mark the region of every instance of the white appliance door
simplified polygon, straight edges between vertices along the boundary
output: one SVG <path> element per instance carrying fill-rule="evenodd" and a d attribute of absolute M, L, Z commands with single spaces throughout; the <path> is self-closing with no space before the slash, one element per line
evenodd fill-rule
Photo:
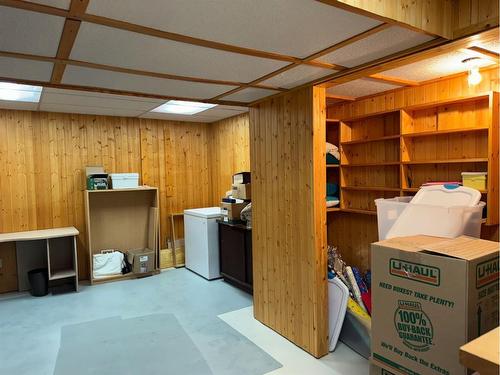
<path fill-rule="evenodd" d="M 202 217 L 185 214 L 184 218 L 185 236 L 185 267 L 208 279 L 209 277 L 209 257 L 207 236 L 207 219 Z"/>
<path fill-rule="evenodd" d="M 220 271 L 219 246 L 219 238 L 217 218 L 211 218 L 207 220 L 207 236 L 208 258 L 208 279 L 221 278 Z"/>

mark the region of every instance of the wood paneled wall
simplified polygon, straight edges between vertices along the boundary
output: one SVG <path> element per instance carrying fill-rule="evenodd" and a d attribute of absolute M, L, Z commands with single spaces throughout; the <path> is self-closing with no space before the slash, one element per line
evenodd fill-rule
<path fill-rule="evenodd" d="M 498 68 L 481 71 L 483 78 L 480 85 L 469 87 L 466 75 L 459 75 L 414 87 L 405 88 L 342 104 L 332 106 L 327 109 L 328 117 L 341 119 L 370 114 L 374 114 L 396 109 L 404 109 L 405 107 L 433 102 L 490 91 L 499 91 L 500 87 L 499 73 Z M 378 239 L 376 216 L 369 215 L 342 213 L 334 213 L 334 219 L 328 221 L 328 242 L 338 247 L 348 262 L 363 269 L 369 268 L 369 249 L 370 243 Z M 482 231 L 482 238 L 499 241 L 499 225 L 483 226 Z"/>
<path fill-rule="evenodd" d="M 498 0 L 456 0 L 453 9 L 453 25 L 454 31 L 453 36 L 456 38 L 465 35 L 469 35 L 475 32 L 480 31 L 499 24 L 499 4 Z"/>
<path fill-rule="evenodd" d="M 254 313 L 256 318 L 313 355 L 318 357 L 327 353 L 327 340 L 328 334 L 325 229 L 326 212 L 324 206 L 325 184 L 314 184 L 315 180 L 325 181 L 325 90 L 320 88 L 305 88 L 260 103 L 250 109 L 250 144 L 252 183 L 253 227 L 254 307 Z"/>
<path fill-rule="evenodd" d="M 250 171 L 249 131 L 249 115 L 247 113 L 236 116 L 210 124 L 210 144 L 209 153 L 212 188 L 212 201 L 214 205 L 218 205 L 221 199 L 229 189 L 231 191 L 232 179 L 232 175 L 238 172 L 245 171 Z"/>
<path fill-rule="evenodd" d="M 103 165 L 107 172 L 140 172 L 142 183 L 159 187 L 161 208 L 161 240 L 163 245 L 170 232 L 167 214 L 188 208 L 212 205 L 209 154 L 210 124 L 178 122 L 142 119 L 24 111 L 0 110 L 0 232 L 22 231 L 72 225 L 80 229 L 79 244 L 79 271 L 83 278 L 88 278 L 88 264 L 84 217 L 83 191 L 85 187 L 85 165 Z"/>

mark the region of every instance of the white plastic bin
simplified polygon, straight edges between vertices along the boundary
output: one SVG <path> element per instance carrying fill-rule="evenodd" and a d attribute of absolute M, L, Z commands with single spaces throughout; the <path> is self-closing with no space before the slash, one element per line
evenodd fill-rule
<path fill-rule="evenodd" d="M 482 218 L 482 214 L 485 203 L 481 202 L 475 206 L 470 207 L 464 206 L 460 206 L 446 207 L 409 203 L 412 197 L 397 197 L 390 199 L 376 199 L 379 240 L 396 237 L 408 236 L 420 234 L 443 237 L 453 238 L 462 235 L 466 235 L 479 238 L 481 229 Z"/>
<path fill-rule="evenodd" d="M 108 175 L 111 181 L 111 189 L 115 189 L 138 188 L 139 184 L 139 173 L 113 173 Z"/>
<path fill-rule="evenodd" d="M 378 230 L 379 240 L 382 240 L 386 238 L 386 235 L 402 212 L 407 206 L 413 197 L 410 196 L 406 197 L 397 197 L 386 199 L 381 198 L 374 200 L 377 208 L 377 212 Z"/>

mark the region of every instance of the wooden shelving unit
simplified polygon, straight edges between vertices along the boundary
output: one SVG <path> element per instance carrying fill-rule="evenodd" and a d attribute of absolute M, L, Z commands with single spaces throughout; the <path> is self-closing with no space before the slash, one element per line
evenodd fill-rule
<path fill-rule="evenodd" d="M 155 267 L 158 271 L 159 217 L 159 204 L 158 189 L 154 187 L 143 186 L 143 187 L 129 189 L 85 190 L 85 201 L 86 218 L 90 265 L 90 280 L 92 284 L 103 282 L 134 278 L 138 276 L 132 273 L 95 279 L 93 275 L 93 255 L 99 253 L 103 250 L 111 249 L 123 251 L 134 249 L 141 249 L 148 248 L 155 251 Z"/>
<path fill-rule="evenodd" d="M 461 181 L 461 172 L 488 172 L 488 187 L 480 191 L 487 202 L 487 224 L 498 224 L 498 121 L 498 93 L 490 92 L 476 95 L 445 100 L 403 109 L 340 120 L 340 140 L 341 162 L 340 169 L 341 211 L 362 214 L 375 214 L 376 208 L 373 201 L 377 198 L 388 198 L 398 195 L 409 195 L 417 192 L 422 184 L 429 181 Z M 493 190 L 497 194 L 488 194 Z"/>
<path fill-rule="evenodd" d="M 340 121 L 335 119 L 326 119 L 326 141 L 335 145 L 340 148 Z M 326 182 L 338 184 L 340 190 L 340 164 L 326 164 Z M 327 213 L 337 212 L 340 211 L 339 205 L 334 207 L 327 207 L 326 210 Z M 341 193 L 339 190 L 339 196 Z"/>

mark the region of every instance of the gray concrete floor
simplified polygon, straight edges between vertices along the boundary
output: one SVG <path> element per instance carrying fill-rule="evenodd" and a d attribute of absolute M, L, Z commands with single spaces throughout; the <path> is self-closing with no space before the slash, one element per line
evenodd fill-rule
<path fill-rule="evenodd" d="M 160 313 L 173 313 L 193 341 L 203 354 L 214 374 L 230 374 L 235 362 L 242 354 L 233 348 L 244 349 L 247 339 L 218 318 L 217 315 L 246 307 L 252 304 L 251 296 L 219 280 L 209 282 L 185 269 L 178 269 L 164 272 L 156 276 L 135 280 L 116 282 L 92 286 L 82 286 L 79 293 L 69 293 L 36 298 L 24 293 L 0 297 L 0 374 L 53 374 L 60 343 L 61 327 L 68 325 L 100 319 L 119 316 L 124 319 Z"/>

